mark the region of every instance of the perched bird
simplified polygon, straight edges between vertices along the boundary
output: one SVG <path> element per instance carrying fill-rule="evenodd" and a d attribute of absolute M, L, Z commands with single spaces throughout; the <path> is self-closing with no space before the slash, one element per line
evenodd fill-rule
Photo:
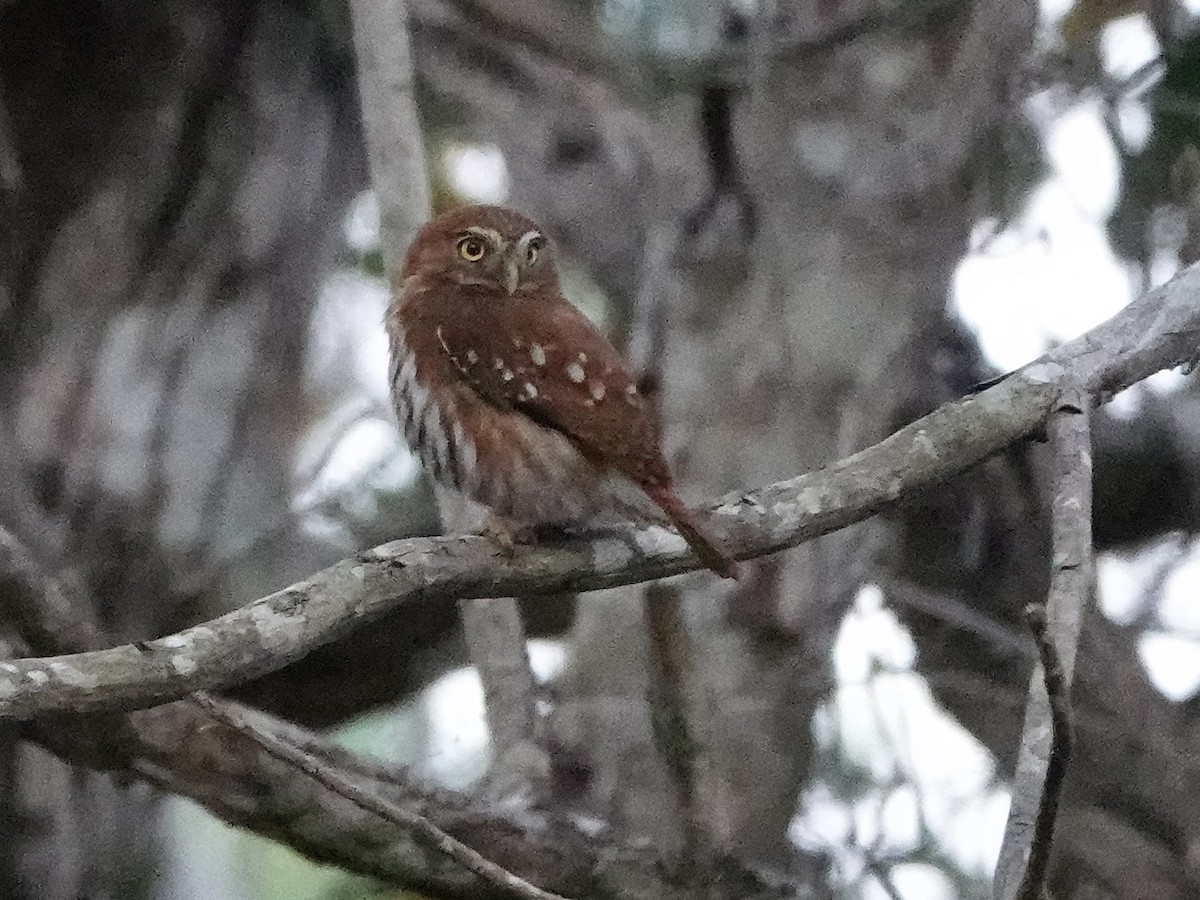
<path fill-rule="evenodd" d="M 580 524 L 603 513 L 667 515 L 705 566 L 726 577 L 736 577 L 737 564 L 707 533 L 674 491 L 671 473 L 662 453 L 656 413 L 626 370 L 615 347 L 561 294 L 551 243 L 536 223 L 515 211 L 495 206 L 467 206 L 442 213 L 424 226 L 411 243 L 386 316 L 391 348 L 391 392 L 406 439 L 433 478 L 491 509 L 489 532 L 512 535 L 517 528 Z"/>

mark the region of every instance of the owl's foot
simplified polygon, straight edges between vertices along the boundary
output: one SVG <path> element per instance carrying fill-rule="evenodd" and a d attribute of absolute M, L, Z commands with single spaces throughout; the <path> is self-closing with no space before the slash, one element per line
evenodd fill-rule
<path fill-rule="evenodd" d="M 534 529 L 490 512 L 477 532 L 481 536 L 491 540 L 503 549 L 510 556 L 518 545 L 527 545 L 535 542 L 536 536 Z"/>

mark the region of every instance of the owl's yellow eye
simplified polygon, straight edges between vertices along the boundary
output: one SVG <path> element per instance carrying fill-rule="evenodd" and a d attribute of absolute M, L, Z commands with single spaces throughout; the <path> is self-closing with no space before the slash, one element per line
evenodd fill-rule
<path fill-rule="evenodd" d="M 485 255 L 486 249 L 484 242 L 478 237 L 469 236 L 461 239 L 457 244 L 459 255 L 464 259 L 471 262 L 479 261 Z"/>
<path fill-rule="evenodd" d="M 527 263 L 531 265 L 535 263 L 539 256 L 542 245 L 540 240 L 535 239 L 530 241 L 527 247 L 526 253 L 527 257 Z"/>

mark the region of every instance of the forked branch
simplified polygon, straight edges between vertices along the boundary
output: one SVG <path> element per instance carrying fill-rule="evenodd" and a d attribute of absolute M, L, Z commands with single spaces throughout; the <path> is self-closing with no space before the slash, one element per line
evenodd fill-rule
<path fill-rule="evenodd" d="M 1056 405 L 1046 426 L 1053 456 L 1053 493 L 1051 518 L 1052 572 L 1046 608 L 1034 607 L 1027 612 L 1039 646 L 1041 663 L 1033 677 L 1021 741 L 1010 812 L 995 878 L 995 900 L 1040 900 L 1045 889 L 1056 813 L 1071 749 L 1069 690 L 1083 617 L 1092 593 L 1093 556 L 1092 537 L 1092 470 L 1089 420 L 1092 398 L 1081 390 L 1068 388 Z"/>

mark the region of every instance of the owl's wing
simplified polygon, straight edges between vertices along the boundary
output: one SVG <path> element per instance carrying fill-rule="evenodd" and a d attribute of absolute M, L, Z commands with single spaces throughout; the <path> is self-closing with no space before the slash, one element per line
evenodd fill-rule
<path fill-rule="evenodd" d="M 586 318 L 561 297 L 524 300 L 500 313 L 486 305 L 476 309 L 476 315 L 456 317 L 435 327 L 439 350 L 446 355 L 464 384 L 483 401 L 562 433 L 588 458 L 601 467 L 615 469 L 638 484 L 671 519 L 705 566 L 726 577 L 737 577 L 738 566 L 689 509 L 680 502 L 671 485 L 671 476 L 660 449 L 657 417 L 646 398 L 639 393 L 615 349 Z"/>
<path fill-rule="evenodd" d="M 566 301 L 558 297 L 554 302 L 529 300 L 510 308 L 504 322 L 492 321 L 493 315 L 463 316 L 441 322 L 437 328 L 438 344 L 464 382 L 489 404 L 528 417 L 567 436 L 585 456 L 604 468 L 614 468 L 644 486 L 670 484 L 670 475 L 660 450 L 657 418 L 647 399 L 639 392 L 616 350 L 591 322 Z"/>

